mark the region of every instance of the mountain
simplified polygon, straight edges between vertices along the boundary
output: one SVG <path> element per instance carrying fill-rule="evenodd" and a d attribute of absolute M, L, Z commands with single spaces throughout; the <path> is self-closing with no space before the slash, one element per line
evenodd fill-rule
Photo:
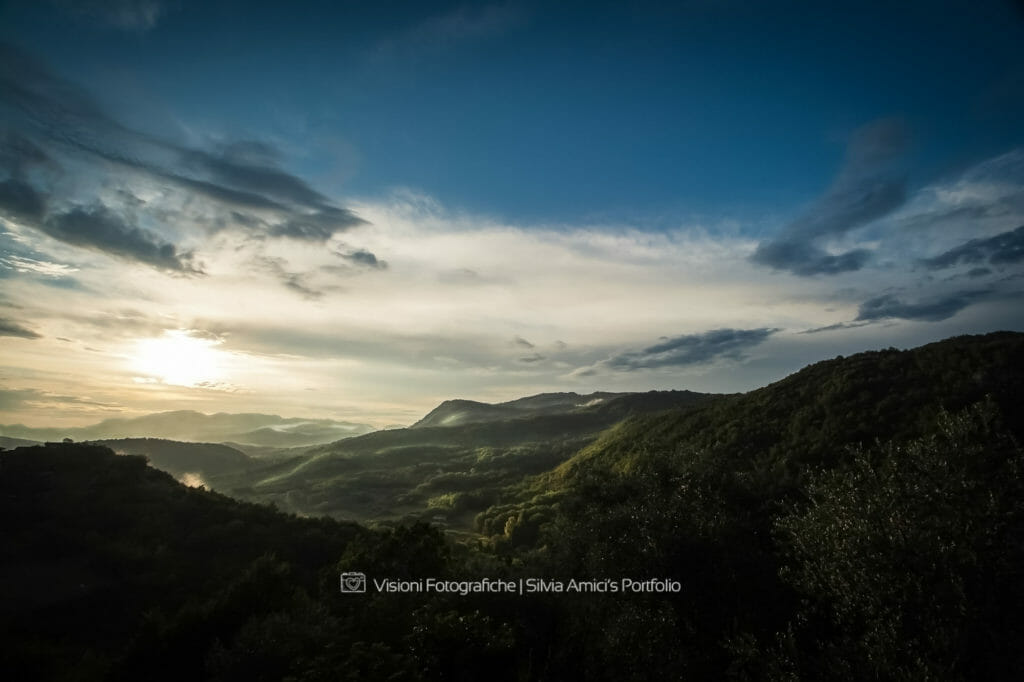
<path fill-rule="evenodd" d="M 680 404 L 689 404 L 692 398 L 698 398 L 704 395 L 686 391 L 652 391 L 645 393 L 619 393 L 597 392 L 586 395 L 569 392 L 540 394 L 501 403 L 492 404 L 460 399 L 445 401 L 410 428 L 443 427 L 512 420 L 534 416 L 546 416 L 576 414 L 602 414 L 619 417 L 671 408 Z"/>
<path fill-rule="evenodd" d="M 727 471 L 752 486 L 760 482 L 773 487 L 772 495 L 784 495 L 798 487 L 808 472 L 842 461 L 850 447 L 869 446 L 879 440 L 904 440 L 922 437 L 935 430 L 939 416 L 990 400 L 1016 438 L 1024 440 L 1024 333 L 1001 332 L 980 336 L 961 336 L 903 351 L 892 348 L 818 362 L 772 384 L 743 394 L 722 395 L 691 405 L 645 414 L 618 423 L 553 469 L 542 474 L 510 496 L 506 505 L 491 508 L 477 519 L 476 528 L 486 534 L 502 531 L 510 515 L 538 513 L 528 501 L 539 495 L 549 499 L 543 513 L 550 511 L 551 498 L 596 474 L 620 476 L 654 467 L 667 470 Z"/>
<path fill-rule="evenodd" d="M 41 444 L 39 441 L 4 436 L 0 436 L 0 448 L 7 449 L 13 449 L 19 447 L 31 446 Z"/>
<path fill-rule="evenodd" d="M 541 414 L 560 414 L 583 410 L 608 399 L 627 394 L 605 393 L 595 393 L 585 396 L 574 393 L 547 393 L 496 404 L 492 404 L 460 399 L 444 401 L 410 428 L 419 428 L 439 426 L 456 426 L 471 423 L 499 421 Z"/>
<path fill-rule="evenodd" d="M 322 419 L 284 418 L 276 415 L 220 413 L 209 415 L 193 411 L 172 411 L 152 414 L 133 418 L 112 418 L 91 426 L 62 429 L 26 427 L 22 425 L 0 425 L 0 431 L 6 436 L 42 441 L 60 441 L 67 437 L 76 440 L 99 440 L 119 438 L 158 438 L 181 441 L 208 442 L 230 442 L 243 446 L 271 447 L 280 448 L 306 446 L 333 441 L 374 431 L 371 426 L 363 424 Z"/>
<path fill-rule="evenodd" d="M 954 338 L 905 351 L 886 349 L 816 363 L 764 388 L 628 420 L 611 428 L 557 467 L 497 493 L 498 502 L 476 516 L 475 529 L 495 553 L 562 577 L 670 576 L 681 584 L 678 595 L 663 595 L 639 612 L 610 600 L 585 602 L 559 625 L 574 636 L 553 647 L 569 646 L 581 679 L 615 679 L 637 669 L 637 660 L 613 652 L 647 647 L 643 667 L 648 677 L 663 679 L 1013 679 L 1022 662 L 1024 541 L 1024 334 L 1007 332 Z"/>
<path fill-rule="evenodd" d="M 188 483 L 205 484 L 207 478 L 228 473 L 235 473 L 250 470 L 257 462 L 237 449 L 221 444 L 181 442 L 152 438 L 127 438 L 92 441 L 91 444 L 104 446 L 121 455 L 141 455 L 147 458 L 151 466 L 171 474 L 180 480 L 189 475 Z"/>
<path fill-rule="evenodd" d="M 723 396 L 696 409 L 672 410 L 635 420 L 612 432 L 561 468 L 569 473 L 584 459 L 610 468 L 627 470 L 648 452 L 655 456 L 684 449 L 706 453 L 728 453 L 729 459 L 745 465 L 785 466 L 791 469 L 828 465 L 840 456 L 844 447 L 859 444 L 869 445 L 877 439 L 903 439 L 919 437 L 931 430 L 940 411 L 954 412 L 986 399 L 993 400 L 1016 435 L 1024 438 L 1024 402 L 1017 399 L 1024 391 L 1024 334 L 1006 332 L 977 336 L 961 336 L 903 351 L 892 348 L 832 359 L 810 365 L 777 382 L 741 395 Z"/>
<path fill-rule="evenodd" d="M 470 529 L 473 516 L 499 499 L 499 491 L 563 463 L 609 427 L 635 414 L 646 414 L 672 408 L 687 409 L 712 397 L 682 390 L 642 393 L 578 395 L 574 393 L 543 394 L 496 405 L 460 400 L 445 401 L 411 428 L 380 431 L 308 449 L 299 460 L 239 476 L 226 476 L 212 481 L 218 489 L 249 500 L 275 503 L 283 509 L 306 514 L 329 514 L 337 517 L 371 521 L 442 517 L 456 528 Z"/>

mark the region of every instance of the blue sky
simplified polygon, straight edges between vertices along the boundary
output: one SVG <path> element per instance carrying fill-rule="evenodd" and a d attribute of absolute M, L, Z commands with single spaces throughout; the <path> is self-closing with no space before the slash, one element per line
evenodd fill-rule
<path fill-rule="evenodd" d="M 0 39 L 4 44 L 0 186 L 1 343 L 8 347 L 0 379 L 11 421 L 77 420 L 170 407 L 358 416 L 378 422 L 410 421 L 444 397 L 503 399 L 541 390 L 681 388 L 740 391 L 780 377 L 808 362 L 842 353 L 1022 326 L 1019 267 L 1024 212 L 1024 10 L 1013 2 L 780 3 L 702 0 L 672 3 L 267 3 L 142 0 L 10 1 L 0 4 Z M 138 359 L 154 338 L 182 363 L 209 367 L 208 378 Z"/>

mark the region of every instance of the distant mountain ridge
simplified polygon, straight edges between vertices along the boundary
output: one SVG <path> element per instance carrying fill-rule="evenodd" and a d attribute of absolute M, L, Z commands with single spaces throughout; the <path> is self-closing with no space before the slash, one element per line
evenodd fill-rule
<path fill-rule="evenodd" d="M 182 442 L 152 438 L 128 438 L 91 441 L 89 444 L 106 446 L 116 453 L 124 455 L 144 455 L 153 467 L 170 473 L 180 480 L 188 474 L 204 477 L 245 470 L 255 465 L 257 461 L 236 449 L 223 444 Z"/>
<path fill-rule="evenodd" d="M 231 442 L 241 445 L 272 447 L 298 447 L 330 442 L 371 432 L 374 428 L 365 424 L 324 419 L 285 418 L 280 416 L 254 413 L 231 414 L 227 413 L 206 414 L 188 410 L 157 413 L 133 418 L 116 418 L 108 419 L 91 426 L 67 428 L 35 428 L 22 425 L 0 425 L 0 432 L 3 436 L 39 441 L 59 441 L 65 438 L 76 440 L 100 440 L 124 438 L 155 438 L 181 441 L 215 443 Z"/>
<path fill-rule="evenodd" d="M 645 411 L 669 408 L 705 395 L 688 391 L 651 391 L 646 393 L 618 392 L 596 392 L 584 395 L 570 392 L 544 393 L 495 404 L 462 399 L 446 400 L 409 428 L 448 427 L 502 421 L 542 415 L 579 414 L 587 413 L 598 414 L 621 414 L 625 416 L 638 408 Z"/>
<path fill-rule="evenodd" d="M 682 391 L 652 391 L 647 393 L 541 394 L 495 405 L 466 400 L 446 400 L 412 427 L 379 431 L 308 449 L 300 458 L 271 464 L 240 476 L 225 476 L 213 481 L 214 488 L 243 499 L 273 503 L 288 511 L 376 521 L 445 516 L 455 525 L 468 530 L 474 514 L 498 500 L 499 490 L 559 465 L 608 428 L 629 417 L 672 409 L 687 409 L 713 399 L 713 395 Z"/>

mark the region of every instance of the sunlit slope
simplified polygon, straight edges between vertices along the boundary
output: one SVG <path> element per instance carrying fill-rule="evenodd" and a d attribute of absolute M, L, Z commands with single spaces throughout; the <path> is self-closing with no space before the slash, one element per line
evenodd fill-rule
<path fill-rule="evenodd" d="M 740 469 L 767 467 L 794 474 L 809 466 L 827 466 L 840 457 L 845 444 L 871 444 L 877 439 L 908 439 L 928 432 L 940 410 L 954 412 L 986 398 L 993 399 L 1012 428 L 1024 429 L 1024 407 L 1018 399 L 1024 387 L 1024 333 L 1001 332 L 980 336 L 960 336 L 906 351 L 892 349 L 862 353 L 816 363 L 765 387 L 741 395 L 717 397 L 694 408 L 638 417 L 606 433 L 558 469 L 558 476 L 570 476 L 583 466 L 599 466 L 629 472 L 641 459 L 723 457 L 742 463 Z"/>
<path fill-rule="evenodd" d="M 271 502 L 293 511 L 367 520 L 433 517 L 440 515 L 467 528 L 473 514 L 498 501 L 500 489 L 560 465 L 605 429 L 631 415 L 672 408 L 684 409 L 710 398 L 706 395 L 681 390 L 640 394 L 604 394 L 600 399 L 572 394 L 541 395 L 522 400 L 520 407 L 488 406 L 510 411 L 514 418 L 496 419 L 494 411 L 476 410 L 474 420 L 454 426 L 425 426 L 422 421 L 414 428 L 381 431 L 311 449 L 290 468 L 280 466 L 232 486 L 223 482 L 220 489 L 247 498 Z M 431 413 L 436 416 L 465 411 L 467 401 L 449 401 Z"/>
<path fill-rule="evenodd" d="M 472 423 L 500 421 L 533 416 L 581 412 L 632 394 L 599 392 L 585 395 L 570 392 L 541 394 L 496 404 L 491 404 L 468 400 L 457 399 L 445 401 L 419 421 L 414 424 L 412 428 L 419 428 L 435 426 L 455 426 Z"/>

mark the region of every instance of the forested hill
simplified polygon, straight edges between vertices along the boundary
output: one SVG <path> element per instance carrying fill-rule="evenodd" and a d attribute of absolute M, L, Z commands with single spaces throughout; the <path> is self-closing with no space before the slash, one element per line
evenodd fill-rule
<path fill-rule="evenodd" d="M 889 440 L 921 436 L 933 431 L 940 411 L 955 412 L 983 400 L 992 400 L 1019 439 L 1024 433 L 1024 333 L 1001 332 L 980 336 L 956 337 L 905 351 L 893 349 L 867 352 L 815 363 L 777 382 L 744 394 L 720 397 L 691 408 L 641 416 L 613 430 L 561 468 L 560 473 L 572 472 L 584 459 L 625 470 L 649 454 L 662 456 L 681 451 L 713 453 L 747 467 L 770 467 L 796 474 L 810 466 L 829 465 L 842 456 L 843 445 L 872 444 L 876 439 Z"/>
<path fill-rule="evenodd" d="M 565 463 L 516 490 L 516 500 L 492 507 L 477 517 L 477 528 L 497 551 L 542 566 L 557 575 L 664 574 L 678 576 L 686 587 L 682 596 L 642 613 L 604 602 L 570 615 L 574 651 L 588 679 L 630 678 L 634 661 L 613 652 L 645 647 L 649 678 L 814 680 L 823 679 L 1014 679 L 1023 663 L 1024 631 L 1019 616 L 1024 602 L 1024 456 L 1020 448 L 1024 426 L 1024 334 L 1000 333 L 950 339 L 907 351 L 883 350 L 817 363 L 769 386 L 738 396 L 721 397 L 685 410 L 638 418 L 613 428 Z"/>
<path fill-rule="evenodd" d="M 206 477 L 231 472 L 245 471 L 254 465 L 255 461 L 244 453 L 227 445 L 210 443 L 184 443 L 165 439 L 147 438 L 127 438 L 93 441 L 94 444 L 107 446 L 119 454 L 144 455 L 152 466 L 172 474 L 178 478 L 190 474 Z"/>
<path fill-rule="evenodd" d="M 225 643 L 248 621 L 287 607 L 297 592 L 316 593 L 321 570 L 332 568 L 351 541 L 369 532 L 356 526 L 327 519 L 301 520 L 262 506 L 238 502 L 217 494 L 180 485 L 167 473 L 148 467 L 143 457 L 116 455 L 106 447 L 82 444 L 50 444 L 0 453 L 0 623 L 5 634 L 0 659 L 0 673 L 9 680 L 201 679 L 205 660 L 216 637 Z"/>

